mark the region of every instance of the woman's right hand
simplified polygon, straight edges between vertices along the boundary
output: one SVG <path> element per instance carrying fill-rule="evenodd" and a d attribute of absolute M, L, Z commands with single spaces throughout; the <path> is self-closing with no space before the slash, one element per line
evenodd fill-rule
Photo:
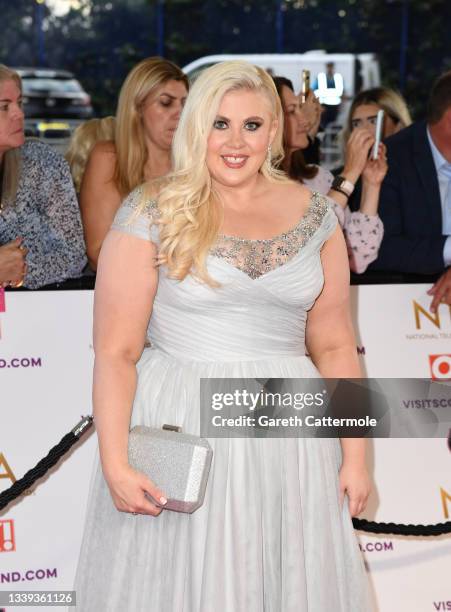
<path fill-rule="evenodd" d="M 344 177 L 355 184 L 362 173 L 364 169 L 368 159 L 369 152 L 375 141 L 375 136 L 370 130 L 363 128 L 355 128 L 352 132 L 346 147 L 345 160 L 345 165 L 342 173 Z"/>
<path fill-rule="evenodd" d="M 145 474 L 135 470 L 129 465 L 116 470 L 106 478 L 114 504 L 119 511 L 124 512 L 156 516 L 159 515 L 167 502 L 165 495 Z M 152 496 L 153 499 L 161 505 L 157 505 L 153 503 L 146 497 L 146 493 Z"/>
<path fill-rule="evenodd" d="M 0 286 L 4 287 L 9 285 L 13 286 L 16 285 L 22 281 L 26 272 L 25 258 L 28 251 L 25 247 L 21 246 L 22 238 L 16 238 L 16 239 L 0 247 Z"/>
<path fill-rule="evenodd" d="M 380 186 L 386 175 L 388 168 L 386 154 L 386 148 L 384 144 L 380 143 L 378 151 L 378 157 L 374 160 L 371 155 L 369 159 L 368 159 L 362 174 L 362 180 L 364 184 L 380 187 Z"/>

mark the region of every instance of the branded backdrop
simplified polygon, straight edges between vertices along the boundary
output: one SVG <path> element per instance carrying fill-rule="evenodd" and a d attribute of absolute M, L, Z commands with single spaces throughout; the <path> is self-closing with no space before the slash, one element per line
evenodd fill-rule
<path fill-rule="evenodd" d="M 6 310 L 0 314 L 0 493 L 32 467 L 82 416 L 91 412 L 92 348 L 92 291 L 10 293 L 6 295 Z M 88 488 L 95 452 L 95 436 L 91 436 L 74 449 L 68 458 L 31 492 L 0 514 L 0 590 L 67 590 L 72 587 L 83 525 Z M 435 316 L 430 313 L 426 285 L 362 286 L 353 288 L 353 313 L 358 333 L 358 350 L 366 375 L 373 377 L 433 378 L 439 380 L 451 380 L 451 309 L 443 304 Z M 364 518 L 407 523 L 433 523 L 451 520 L 451 454 L 444 439 L 378 439 L 370 442 L 369 457 L 375 480 L 375 488 Z M 451 559 L 451 538 L 405 538 L 358 534 L 379 612 L 419 612 L 451 610 L 451 583 L 449 579 Z M 403 410 L 419 411 L 427 407 L 427 398 L 413 396 L 411 391 L 403 401 Z"/>

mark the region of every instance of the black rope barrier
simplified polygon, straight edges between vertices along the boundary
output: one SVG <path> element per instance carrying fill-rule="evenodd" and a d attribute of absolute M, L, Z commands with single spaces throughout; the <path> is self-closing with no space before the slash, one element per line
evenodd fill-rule
<path fill-rule="evenodd" d="M 12 486 L 0 494 L 0 511 L 31 487 L 36 481 L 44 476 L 50 468 L 58 462 L 93 424 L 93 416 L 87 416 L 80 421 L 73 430 L 64 436 L 59 443 L 50 450 L 46 457 L 41 460 L 20 479 L 15 482 Z M 375 522 L 364 519 L 352 518 L 353 525 L 356 530 L 379 534 L 387 534 L 409 536 L 438 536 L 451 533 L 451 521 L 435 524 L 421 525 Z M 451 441 L 451 432 L 449 441 Z"/>
<path fill-rule="evenodd" d="M 378 534 L 388 534 L 408 536 L 436 536 L 451 533 L 451 521 L 441 523 L 425 525 L 419 524 L 400 524 L 392 523 L 374 522 L 364 519 L 352 518 L 354 528 L 361 531 Z"/>
<path fill-rule="evenodd" d="M 45 458 L 41 459 L 34 468 L 30 469 L 22 478 L 18 480 L 9 488 L 0 494 L 0 511 L 8 505 L 33 485 L 36 481 L 44 476 L 50 468 L 54 466 L 70 449 L 92 425 L 93 421 L 93 416 L 87 416 L 82 419 L 71 432 L 67 433 L 58 444 L 51 449 Z"/>

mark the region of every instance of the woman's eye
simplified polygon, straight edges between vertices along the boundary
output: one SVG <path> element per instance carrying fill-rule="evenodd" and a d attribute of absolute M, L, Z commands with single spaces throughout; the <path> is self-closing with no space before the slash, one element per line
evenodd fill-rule
<path fill-rule="evenodd" d="M 356 128 L 360 126 L 361 122 L 361 120 L 359 119 L 357 120 L 352 120 L 351 124 L 352 126 L 352 128 Z"/>
<path fill-rule="evenodd" d="M 161 100 L 161 102 L 162 106 L 167 107 L 171 106 L 172 101 L 168 100 Z"/>
<path fill-rule="evenodd" d="M 261 122 L 251 121 L 245 124 L 245 128 L 250 131 L 255 131 L 261 126 Z"/>
<path fill-rule="evenodd" d="M 0 107 L 0 111 L 8 111 L 8 105 L 3 105 L 1 106 Z"/>
<path fill-rule="evenodd" d="M 214 124 L 213 124 L 215 129 L 219 129 L 222 130 L 227 128 L 227 124 L 225 121 L 221 120 L 215 120 Z"/>

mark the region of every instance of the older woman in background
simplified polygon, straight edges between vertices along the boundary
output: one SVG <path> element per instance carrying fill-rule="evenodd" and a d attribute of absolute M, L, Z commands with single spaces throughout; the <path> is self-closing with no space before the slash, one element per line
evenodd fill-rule
<path fill-rule="evenodd" d="M 188 91 L 189 84 L 186 75 L 173 62 L 157 57 L 142 60 L 127 76 L 120 93 L 117 110 L 114 142 L 99 142 L 94 146 L 87 165 L 80 192 L 80 203 L 88 257 L 91 266 L 95 271 L 101 246 L 122 201 L 133 189 L 145 181 L 160 177 L 168 173 L 171 168 L 171 149 L 172 141 Z"/>
<path fill-rule="evenodd" d="M 0 286 L 23 286 L 32 289 L 80 276 L 86 264 L 85 248 L 79 210 L 68 166 L 64 158 L 48 146 L 38 141 L 24 141 L 24 114 L 22 108 L 22 89 L 19 74 L 0 64 Z"/>
<path fill-rule="evenodd" d="M 383 234 L 383 225 L 377 213 L 379 199 L 380 187 L 387 170 L 384 145 L 380 144 L 378 160 L 367 158 L 375 142 L 374 132 L 365 128 L 357 129 L 349 140 L 346 152 L 346 164 L 341 174 L 347 183 L 342 187 L 336 184 L 332 173 L 319 166 L 305 164 L 302 151 L 309 145 L 308 134 L 311 125 L 304 113 L 298 97 L 294 93 L 291 81 L 283 77 L 273 77 L 282 102 L 285 123 L 284 140 L 285 157 L 282 165 L 290 177 L 305 184 L 311 189 L 332 198 L 335 212 L 346 238 L 351 269 L 358 274 L 364 272 L 369 264 L 376 259 Z M 360 176 L 363 181 L 363 189 L 358 212 L 351 212 L 348 206 L 349 195 Z"/>

